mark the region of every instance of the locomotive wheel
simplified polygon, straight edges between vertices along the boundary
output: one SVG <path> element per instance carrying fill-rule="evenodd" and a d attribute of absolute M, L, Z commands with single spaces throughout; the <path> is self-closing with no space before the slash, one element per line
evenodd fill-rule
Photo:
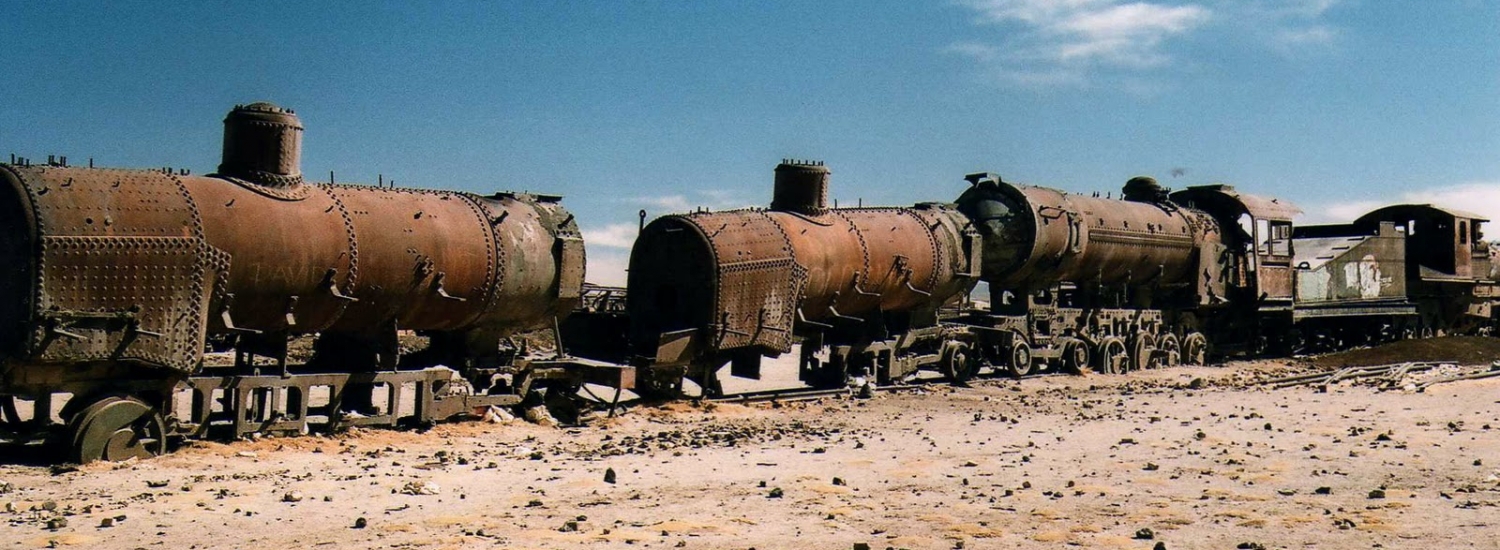
<path fill-rule="evenodd" d="M 85 408 L 74 416 L 68 424 L 72 439 L 71 458 L 81 464 L 101 460 L 116 462 L 134 458 L 149 458 L 166 452 L 165 421 L 156 409 L 135 398 L 111 396 L 99 400 Z"/>
<path fill-rule="evenodd" d="M 949 377 L 950 381 L 955 384 L 962 384 L 968 381 L 974 373 L 975 368 L 974 361 L 970 352 L 970 347 L 968 343 L 957 341 L 949 341 L 944 344 L 941 354 L 941 364 L 945 375 Z"/>
<path fill-rule="evenodd" d="M 1013 377 L 1018 378 L 1025 376 L 1031 372 L 1033 361 L 1033 356 L 1031 348 L 1026 342 L 1018 340 L 1012 345 L 1010 360 L 1007 369 L 1008 374 Z"/>
<path fill-rule="evenodd" d="M 1153 359 L 1153 355 L 1155 348 L 1155 338 L 1148 333 L 1142 332 L 1132 338 L 1132 342 L 1130 358 L 1130 370 L 1135 371 L 1151 369 L 1156 367 L 1156 363 Z"/>
<path fill-rule="evenodd" d="M 1066 372 L 1073 374 L 1082 374 L 1084 370 L 1088 368 L 1090 361 L 1088 344 L 1080 341 L 1074 341 L 1065 343 L 1061 357 L 1062 367 Z"/>
<path fill-rule="evenodd" d="M 1186 335 L 1181 343 L 1181 361 L 1186 364 L 1195 365 L 1202 365 L 1206 364 L 1207 352 L 1208 344 L 1206 339 L 1202 333 L 1196 332 L 1191 332 Z"/>
<path fill-rule="evenodd" d="M 1106 374 L 1125 374 L 1128 370 L 1130 361 L 1125 341 L 1117 337 L 1110 336 L 1100 340 L 1097 347 L 1099 351 L 1096 355 L 1097 371 Z"/>
<path fill-rule="evenodd" d="M 1182 356 L 1180 342 L 1175 334 L 1167 333 L 1160 338 L 1157 343 L 1158 367 L 1171 367 L 1179 364 Z"/>

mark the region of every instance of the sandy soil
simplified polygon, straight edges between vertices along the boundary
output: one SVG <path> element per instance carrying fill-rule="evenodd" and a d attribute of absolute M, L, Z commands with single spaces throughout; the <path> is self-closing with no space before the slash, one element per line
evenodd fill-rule
<path fill-rule="evenodd" d="M 1232 369 L 1176 368 L 1124 376 L 1044 377 L 1021 381 L 982 381 L 973 386 L 791 404 L 640 407 L 583 428 L 559 429 L 523 424 L 447 424 L 425 433 L 365 430 L 342 436 L 195 444 L 166 457 L 129 464 L 100 464 L 58 473 L 36 466 L 0 466 L 0 548 L 72 547 L 87 548 L 847 548 L 1154 548 L 1500 548 L 1500 379 L 1435 386 L 1426 393 L 1380 392 L 1364 387 L 1269 389 L 1248 383 L 1288 369 L 1263 362 Z"/>

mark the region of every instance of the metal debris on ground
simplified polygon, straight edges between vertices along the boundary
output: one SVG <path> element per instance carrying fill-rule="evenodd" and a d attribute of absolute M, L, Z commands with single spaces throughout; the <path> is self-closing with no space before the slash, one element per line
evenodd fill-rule
<path fill-rule="evenodd" d="M 1500 361 L 1495 361 L 1487 369 L 1477 370 L 1463 368 L 1453 361 L 1398 362 L 1384 365 L 1347 367 L 1342 369 L 1282 377 L 1263 381 L 1261 385 L 1271 385 L 1275 390 L 1301 386 L 1314 386 L 1325 392 L 1329 386 L 1342 382 L 1359 385 L 1374 387 L 1381 391 L 1398 390 L 1421 392 L 1433 385 L 1457 381 L 1500 377 Z"/>

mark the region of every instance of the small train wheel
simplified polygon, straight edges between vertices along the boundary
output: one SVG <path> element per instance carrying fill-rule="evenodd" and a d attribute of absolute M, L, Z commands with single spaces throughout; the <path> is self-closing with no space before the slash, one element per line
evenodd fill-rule
<path fill-rule="evenodd" d="M 68 424 L 72 441 L 71 457 L 81 464 L 101 460 L 116 462 L 134 458 L 147 458 L 163 454 L 166 450 L 165 421 L 155 408 L 136 398 L 109 396 L 99 400 L 77 413 Z"/>
<path fill-rule="evenodd" d="M 1124 340 L 1113 336 L 1102 338 L 1097 345 L 1098 351 L 1096 355 L 1096 368 L 1100 373 L 1109 374 L 1125 374 L 1129 369 L 1129 354 Z"/>
<path fill-rule="evenodd" d="M 1184 338 L 1181 343 L 1181 361 L 1186 364 L 1195 365 L 1206 365 L 1208 346 L 1206 338 L 1202 333 L 1196 332 L 1190 332 Z"/>
<path fill-rule="evenodd" d="M 1181 362 L 1182 356 L 1180 343 L 1178 337 L 1174 334 L 1168 333 L 1163 335 L 1158 341 L 1156 347 L 1159 367 L 1170 367 L 1178 365 Z"/>
<path fill-rule="evenodd" d="M 969 380 L 975 372 L 975 362 L 970 351 L 969 344 L 959 341 L 949 341 L 944 344 L 941 353 L 941 365 L 944 373 L 952 383 L 961 384 Z"/>
<path fill-rule="evenodd" d="M 1030 373 L 1033 365 L 1033 355 L 1030 345 L 1023 341 L 1018 339 L 1012 344 L 1009 364 L 1008 362 L 1007 371 L 1010 376 L 1017 378 L 1023 377 Z"/>
<path fill-rule="evenodd" d="M 1072 341 L 1065 344 L 1063 350 L 1061 358 L 1062 366 L 1065 371 L 1074 374 L 1082 374 L 1084 370 L 1088 368 L 1090 364 L 1089 348 L 1087 344 L 1081 341 Z"/>

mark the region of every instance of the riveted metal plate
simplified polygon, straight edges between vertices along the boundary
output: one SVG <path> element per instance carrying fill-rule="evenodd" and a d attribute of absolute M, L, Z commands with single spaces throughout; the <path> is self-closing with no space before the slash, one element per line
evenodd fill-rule
<path fill-rule="evenodd" d="M 105 237 L 51 236 L 42 238 L 43 270 L 39 319 L 33 337 L 37 359 L 44 361 L 136 360 L 188 373 L 196 368 L 204 332 L 204 310 L 210 291 L 198 239 L 182 237 Z"/>
<path fill-rule="evenodd" d="M 725 349 L 758 346 L 785 352 L 790 350 L 792 330 L 797 306 L 806 274 L 793 258 L 789 241 L 781 226 L 761 211 L 732 211 L 695 215 L 691 217 L 703 230 L 713 248 L 717 266 L 716 322 L 718 326 L 716 348 Z"/>

